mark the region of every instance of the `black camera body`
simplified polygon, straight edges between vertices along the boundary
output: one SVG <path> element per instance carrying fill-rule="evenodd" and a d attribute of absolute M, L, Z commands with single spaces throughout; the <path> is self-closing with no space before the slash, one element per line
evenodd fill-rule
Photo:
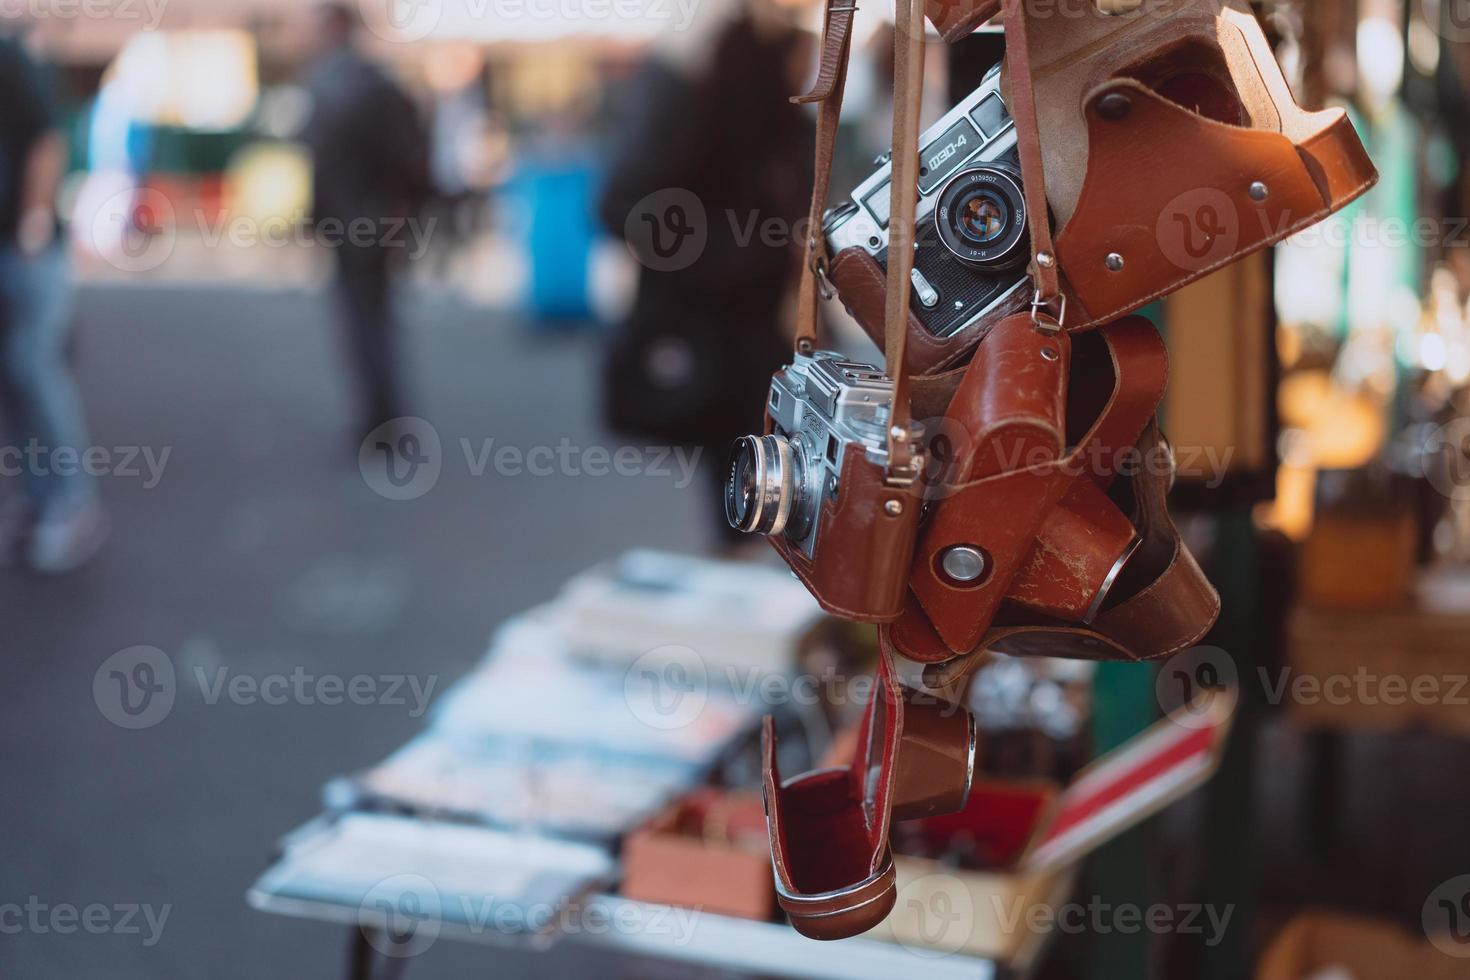
<path fill-rule="evenodd" d="M 922 134 L 910 309 L 929 334 L 941 340 L 953 338 L 1002 309 L 1014 308 L 1026 292 L 1029 237 L 1014 126 L 999 93 L 999 66 L 995 66 L 977 89 Z M 887 271 L 891 163 L 886 154 L 875 161 L 879 168 L 853 191 L 848 201 L 828 211 L 822 224 L 830 254 L 860 247 Z"/>

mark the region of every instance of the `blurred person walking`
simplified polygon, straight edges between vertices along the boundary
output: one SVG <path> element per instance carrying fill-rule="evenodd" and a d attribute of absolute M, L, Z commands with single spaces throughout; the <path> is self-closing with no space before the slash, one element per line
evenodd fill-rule
<path fill-rule="evenodd" d="M 106 536 L 106 523 L 94 483 L 83 464 L 89 440 L 80 398 L 65 356 L 71 320 L 69 271 L 55 208 L 58 185 L 66 165 L 66 143 L 57 127 L 43 69 L 16 39 L 0 38 L 0 191 L 0 403 L 8 417 L 11 440 L 0 448 L 3 478 L 18 474 L 21 492 L 0 504 L 0 565 L 21 556 L 36 571 L 55 575 L 75 570 L 96 554 Z"/>
<path fill-rule="evenodd" d="M 760 427 L 771 374 L 791 358 L 791 339 L 783 323 L 799 272 L 803 243 L 799 233 L 810 204 L 813 126 L 803 108 L 790 102 L 806 74 L 809 36 L 771 13 L 770 4 L 743 3 L 719 29 L 702 66 L 655 55 L 644 67 L 629 93 L 637 114 L 621 129 L 627 141 L 616 151 L 601 205 L 602 220 L 613 233 L 622 236 L 641 264 L 633 309 L 614 333 L 605 367 L 605 407 L 609 424 L 622 434 L 696 446 L 706 476 L 710 528 L 718 546 L 731 549 L 749 541 L 725 520 L 722 500 L 726 460 L 733 440 Z"/>
<path fill-rule="evenodd" d="M 353 7 L 330 2 L 314 10 L 317 57 L 305 80 L 312 107 L 302 136 L 313 156 L 313 215 L 318 235 L 335 246 L 336 296 L 350 347 L 361 405 L 359 440 L 373 429 L 403 414 L 398 327 L 393 309 L 393 281 L 411 240 L 404 223 L 415 219 L 428 194 L 428 141 L 416 108 L 399 86 L 356 47 L 357 15 Z"/>

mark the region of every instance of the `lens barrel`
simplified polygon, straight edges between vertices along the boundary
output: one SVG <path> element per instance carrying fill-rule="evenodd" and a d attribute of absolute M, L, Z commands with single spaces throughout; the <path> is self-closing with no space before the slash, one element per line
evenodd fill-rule
<path fill-rule="evenodd" d="M 939 239 L 949 251 L 964 263 L 986 271 L 998 271 L 1020 265 L 1024 261 L 1027 250 L 1027 209 L 1019 177 L 1009 170 L 991 164 L 962 171 L 949 180 L 938 197 L 934 211 L 935 225 Z"/>
<path fill-rule="evenodd" d="M 795 487 L 794 456 L 789 441 L 778 435 L 743 436 L 733 444 L 729 460 L 724 494 L 726 517 L 733 528 L 746 533 L 779 534 L 784 530 L 791 514 Z"/>

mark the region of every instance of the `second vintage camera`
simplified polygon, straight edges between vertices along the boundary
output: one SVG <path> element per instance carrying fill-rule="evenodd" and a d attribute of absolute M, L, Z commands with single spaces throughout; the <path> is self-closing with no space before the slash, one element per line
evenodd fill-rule
<path fill-rule="evenodd" d="M 1027 214 L 1013 124 L 999 93 L 999 64 L 988 72 L 980 86 L 921 136 L 914 258 L 910 311 L 928 335 L 944 347 L 964 346 L 977 339 L 980 327 L 1029 300 Z M 855 259 L 864 266 L 886 270 L 889 241 L 891 163 L 884 154 L 878 170 L 856 187 L 848 201 L 826 213 L 823 229 L 832 260 L 832 279 L 840 295 L 871 336 L 881 336 L 881 295 L 863 294 L 872 274 L 849 274 Z M 862 284 L 851 290 L 854 279 Z"/>

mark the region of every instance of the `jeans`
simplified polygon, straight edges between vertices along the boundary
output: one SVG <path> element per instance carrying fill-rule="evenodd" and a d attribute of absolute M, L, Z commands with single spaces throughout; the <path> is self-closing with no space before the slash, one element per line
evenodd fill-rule
<path fill-rule="evenodd" d="M 93 480 L 80 465 L 53 465 L 55 450 L 66 447 L 76 452 L 71 463 L 81 459 L 90 442 L 79 394 L 65 358 L 71 309 L 69 265 L 63 248 L 55 245 L 39 256 L 27 256 L 8 244 L 0 247 L 0 405 L 7 419 L 10 438 L 0 441 L 0 483 L 19 475 L 24 493 L 39 514 L 58 501 L 95 494 Z"/>
<path fill-rule="evenodd" d="M 361 421 L 367 431 L 402 414 L 396 344 L 397 330 L 393 311 L 391 281 L 393 273 L 391 250 L 379 245 L 363 246 L 344 242 L 336 250 L 337 271 L 336 288 L 362 407 Z"/>

